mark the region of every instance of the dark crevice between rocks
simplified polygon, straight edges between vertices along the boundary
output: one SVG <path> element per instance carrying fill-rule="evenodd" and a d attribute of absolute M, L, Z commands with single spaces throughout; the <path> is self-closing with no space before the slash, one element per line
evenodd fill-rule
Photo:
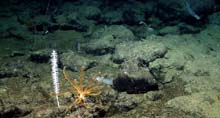
<path fill-rule="evenodd" d="M 143 59 L 139 58 L 138 59 L 138 65 L 137 63 L 138 67 L 145 67 L 143 68 L 149 67 L 149 63 L 153 62 L 158 59 L 163 58 L 164 58 L 164 57 L 167 53 L 168 52 L 167 49 L 163 52 L 161 53 L 157 53 L 153 56 L 155 57 L 148 60 Z"/>
<path fill-rule="evenodd" d="M 134 94 L 145 93 L 149 91 L 154 91 L 159 90 L 159 87 L 157 83 L 150 82 L 143 78 L 135 78 L 135 79 L 131 77 L 129 77 L 126 75 L 120 75 L 115 79 L 113 81 L 113 88 L 120 92 L 127 92 L 129 94 Z"/>
<path fill-rule="evenodd" d="M 125 62 L 125 59 L 116 59 L 112 58 L 113 63 L 117 64 L 121 64 Z"/>
<path fill-rule="evenodd" d="M 95 108 L 95 111 L 98 113 L 97 116 L 94 117 L 101 118 L 102 118 L 106 116 L 106 111 L 102 109 L 98 108 Z"/>
<path fill-rule="evenodd" d="M 32 53 L 34 54 L 31 54 L 29 60 L 30 58 L 30 61 L 38 63 L 48 63 L 50 59 L 50 55 L 46 55 L 36 54 Z"/>
<path fill-rule="evenodd" d="M 28 110 L 21 109 L 15 106 L 13 106 L 9 107 L 9 108 L 4 110 L 0 112 L 0 117 L 3 118 L 18 118 L 26 116 L 32 112 Z"/>
<path fill-rule="evenodd" d="M 113 54 L 115 50 L 115 48 L 109 48 L 111 47 L 107 48 L 104 48 L 92 50 L 89 50 L 85 49 L 85 51 L 87 54 L 91 54 L 97 56 L 99 56 L 107 54 Z"/>
<path fill-rule="evenodd" d="M 149 62 L 146 62 L 146 61 L 142 59 L 138 59 L 138 65 L 137 63 L 138 67 L 148 67 L 149 66 Z"/>
<path fill-rule="evenodd" d="M 0 72 L 0 79 L 6 78 L 17 77 L 18 75 L 18 73 L 8 72 L 2 72 L 4 71 Z"/>
<path fill-rule="evenodd" d="M 48 24 L 44 23 L 40 24 L 32 24 L 31 26 L 27 26 L 28 30 L 34 33 L 35 34 L 47 34 L 44 32 L 54 32 L 58 30 L 68 31 L 69 30 L 75 30 L 81 32 L 86 32 L 88 28 L 87 26 L 79 24 L 79 23 L 74 22 L 70 22 L 70 24 L 68 23 L 60 25 L 62 24 Z"/>

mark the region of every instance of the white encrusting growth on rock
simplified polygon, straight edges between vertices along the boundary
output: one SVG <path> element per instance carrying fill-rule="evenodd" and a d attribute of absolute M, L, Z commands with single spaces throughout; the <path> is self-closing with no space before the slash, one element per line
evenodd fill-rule
<path fill-rule="evenodd" d="M 96 80 L 100 82 L 104 82 L 102 83 L 109 85 L 113 85 L 113 81 L 110 79 L 105 78 L 101 76 L 97 76 L 99 77 L 96 77 Z"/>

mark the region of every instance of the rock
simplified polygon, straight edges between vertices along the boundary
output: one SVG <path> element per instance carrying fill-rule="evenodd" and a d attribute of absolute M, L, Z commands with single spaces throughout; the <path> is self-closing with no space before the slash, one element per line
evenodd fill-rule
<path fill-rule="evenodd" d="M 24 11 L 20 13 L 17 15 L 17 21 L 21 24 L 25 24 L 29 21 L 31 20 L 31 16 L 29 12 L 31 11 Z"/>
<path fill-rule="evenodd" d="M 103 13 L 101 17 L 101 21 L 99 22 L 103 22 L 109 24 L 114 24 L 123 22 L 122 11 L 117 10 L 115 11 L 107 11 Z"/>
<path fill-rule="evenodd" d="M 137 107 L 138 103 L 140 103 L 144 100 L 138 97 L 133 95 L 127 94 L 123 92 L 124 93 L 121 93 L 119 94 L 117 99 L 113 105 L 113 108 L 114 106 L 117 110 L 118 111 L 123 112 L 128 111 L 136 107 Z"/>
<path fill-rule="evenodd" d="M 180 96 L 170 100 L 166 103 L 166 107 L 170 108 L 168 109 L 178 110 L 178 111 L 180 110 L 188 114 L 192 117 L 207 117 L 216 118 L 220 116 L 220 111 L 219 113 L 220 107 L 219 99 L 220 95 L 219 92 L 215 91 L 205 91 L 207 92 L 203 92 L 195 93 L 191 95 L 184 96 Z"/>
<path fill-rule="evenodd" d="M 175 69 L 171 69 L 167 71 L 164 77 L 164 81 L 163 79 L 162 83 L 168 83 L 178 78 L 181 72 Z"/>
<path fill-rule="evenodd" d="M 89 25 L 93 25 L 93 22 L 86 19 L 84 18 L 78 17 L 75 19 L 68 19 L 67 24 L 69 24 L 74 30 L 82 32 L 88 31 L 86 30 L 91 26 Z"/>
<path fill-rule="evenodd" d="M 1 87 L 0 89 L 0 93 L 3 97 L 5 94 L 5 97 L 8 93 L 8 88 L 4 87 Z M 2 106 L 0 110 L 1 112 L 2 110 Z M 1 103 L 1 99 L 0 101 Z"/>
<path fill-rule="evenodd" d="M 17 72 L 5 71 L 0 70 L 0 79 L 3 78 L 11 77 L 15 77 L 19 75 L 18 74 Z"/>
<path fill-rule="evenodd" d="M 199 33 L 202 29 L 198 27 L 194 27 L 191 25 L 190 25 L 183 23 L 184 24 L 180 24 L 178 25 L 179 29 L 179 33 L 182 34 L 194 34 Z"/>
<path fill-rule="evenodd" d="M 52 117 L 54 115 L 55 117 L 54 110 L 55 109 L 47 108 L 40 108 L 42 109 L 37 109 L 39 110 L 35 111 L 34 116 L 36 118 L 44 118 L 42 117 L 47 118 Z"/>
<path fill-rule="evenodd" d="M 82 46 L 83 50 L 85 50 L 86 53 L 96 55 L 102 55 L 107 54 L 111 53 L 110 54 L 114 52 L 115 48 L 115 42 L 116 42 L 113 36 L 111 35 L 106 35 L 106 36 L 101 38 L 92 40 L 91 42 L 87 43 Z"/>
<path fill-rule="evenodd" d="M 23 76 L 27 74 L 29 72 L 25 71 L 24 66 L 24 62 L 23 62 L 19 60 L 17 61 L 16 61 L 8 63 L 1 64 L 0 71 L 0 79 L 3 78 L 8 78 L 12 77 Z"/>
<path fill-rule="evenodd" d="M 83 32 L 87 31 L 89 27 L 92 27 L 90 26 L 94 25 L 95 21 L 93 20 L 89 20 L 84 17 L 85 16 L 80 16 L 83 15 L 78 12 L 68 12 L 65 14 L 61 14 L 54 17 L 56 23 L 60 28 L 62 30 L 74 30 L 78 31 Z"/>
<path fill-rule="evenodd" d="M 69 16 L 72 20 L 72 17 L 76 18 L 74 17 L 76 13 L 74 11 L 72 14 L 68 14 L 66 17 L 64 14 L 57 15 L 53 17 L 53 18 L 57 24 L 62 25 L 67 24 L 68 20 L 67 19 Z"/>
<path fill-rule="evenodd" d="M 92 36 L 92 37 L 97 39 L 100 38 L 105 37 L 107 35 L 111 35 L 117 40 L 123 41 L 134 40 L 135 38 L 135 37 L 132 31 L 124 26 L 122 25 L 112 25 L 108 27 L 103 28 L 105 29 L 100 29 L 96 31 L 95 32 Z"/>
<path fill-rule="evenodd" d="M 138 64 L 142 65 L 143 66 L 148 66 L 149 63 L 156 60 L 157 59 L 164 57 L 164 56 L 167 52 L 167 48 L 163 45 L 161 43 L 157 43 L 145 41 L 141 42 L 129 42 L 120 44 L 116 46 L 116 50 L 113 56 L 113 61 L 117 63 L 118 62 L 123 62 L 125 60 L 130 60 L 130 59 L 134 60 L 138 60 Z"/>
<path fill-rule="evenodd" d="M 137 24 L 142 21 L 145 21 L 145 9 L 141 9 L 141 3 L 140 5 L 136 5 L 140 7 L 128 9 L 123 12 L 123 19 L 126 24 Z"/>
<path fill-rule="evenodd" d="M 35 25 L 39 25 L 43 24 L 47 26 L 51 24 L 50 18 L 46 15 L 36 15 L 32 20 L 32 21 Z"/>
<path fill-rule="evenodd" d="M 8 31 L 8 32 L 11 37 L 15 37 L 17 40 L 30 41 L 33 39 L 34 39 L 34 37 L 32 33 L 28 31 L 26 27 L 22 26 L 21 27 L 17 28 L 19 27 L 15 27 L 9 30 Z"/>
<path fill-rule="evenodd" d="M 189 75 L 182 75 L 180 76 L 181 80 L 183 80 L 186 84 L 184 86 L 184 90 L 185 92 L 190 94 L 202 91 L 215 91 L 220 89 L 220 87 L 219 74 L 208 76 L 198 76 L 190 75 L 190 73 L 187 74 Z"/>
<path fill-rule="evenodd" d="M 211 24 L 220 25 L 220 12 L 216 12 L 216 13 L 211 14 L 213 15 L 208 16 L 208 22 Z"/>
<path fill-rule="evenodd" d="M 157 32 L 160 30 L 157 30 L 153 27 L 150 25 L 148 25 L 144 22 L 140 22 L 138 26 L 136 26 L 132 27 L 132 31 L 133 31 L 136 37 L 138 37 L 138 39 L 146 39 L 146 38 L 160 33 Z"/>
<path fill-rule="evenodd" d="M 159 17 L 163 20 L 168 20 L 170 22 L 169 20 L 173 20 L 172 21 L 175 19 L 176 21 L 180 15 L 181 15 L 183 14 L 178 14 L 179 11 L 178 10 L 182 10 L 180 12 L 184 13 L 182 12 L 184 11 L 185 13 L 184 9 L 185 11 L 184 6 L 184 2 L 174 1 L 176 0 L 171 0 L 167 1 L 159 0 L 158 3 L 159 7 L 160 5 L 159 10 L 159 14 L 158 12 Z"/>
<path fill-rule="evenodd" d="M 164 35 L 171 34 L 178 34 L 179 32 L 179 28 L 176 26 L 167 26 L 159 30 L 159 35 L 163 35 L 162 36 Z"/>
<path fill-rule="evenodd" d="M 95 38 L 89 42 L 84 44 L 84 46 L 82 46 L 86 53 L 96 55 L 112 54 L 114 52 L 116 44 L 123 42 L 127 40 L 134 40 L 135 38 L 134 34 L 130 30 L 125 27 L 121 25 L 113 25 L 109 27 L 108 27 L 105 29 L 100 29 L 94 33 L 93 33 L 92 37 Z"/>
<path fill-rule="evenodd" d="M 24 32 L 23 26 L 17 22 L 17 17 L 14 16 L 6 18 L 2 17 L 0 24 L 0 37 L 2 38 L 6 38 L 12 36 L 14 35 L 11 35 L 10 31 L 21 30 L 23 30 Z M 6 12 L 4 11 L 0 11 L 1 12 Z"/>
<path fill-rule="evenodd" d="M 99 18 L 101 14 L 101 10 L 97 7 L 96 6 L 82 5 L 84 6 L 80 6 L 79 9 L 79 15 L 80 13 L 81 17 L 84 17 L 88 19 L 98 19 Z"/>
<path fill-rule="evenodd" d="M 128 93 L 144 93 L 148 91 L 158 90 L 158 86 L 154 78 L 148 70 L 149 69 L 143 68 L 139 69 L 133 72 L 126 72 L 123 74 L 118 75 L 118 77 L 115 77 L 117 78 L 113 80 L 113 88 L 121 92 L 126 91 Z"/>
<path fill-rule="evenodd" d="M 67 31 L 63 31 L 57 30 L 59 31 L 56 31 L 47 35 L 47 41 L 45 42 L 46 44 L 51 46 L 53 48 L 60 51 L 73 50 L 77 50 L 78 52 L 77 45 L 79 44 L 83 41 L 83 37 L 81 33 L 73 30 Z M 43 43 L 42 45 L 44 45 Z"/>
<path fill-rule="evenodd" d="M 83 56 L 71 51 L 61 54 L 60 59 L 61 64 L 74 71 L 79 71 L 81 67 L 84 67 L 86 69 L 91 68 L 96 62 L 90 58 L 88 58 L 84 56 Z"/>
<path fill-rule="evenodd" d="M 66 115 L 65 118 L 75 118 L 79 117 L 88 118 L 101 117 L 105 117 L 105 115 L 108 109 L 108 107 L 102 105 L 96 104 L 90 104 L 92 105 L 89 109 L 84 107 L 78 107 L 75 111 L 70 113 L 71 114 Z"/>
<path fill-rule="evenodd" d="M 168 52 L 164 58 L 158 59 L 154 61 L 149 64 L 149 68 L 150 72 L 154 75 L 156 79 L 162 83 L 168 83 L 179 77 L 183 71 L 185 66 L 186 61 L 185 60 L 185 54 L 178 51 L 174 53 L 170 52 Z"/>
<path fill-rule="evenodd" d="M 50 59 L 51 51 L 52 50 L 46 49 L 42 49 L 40 50 L 36 50 L 38 51 L 31 52 L 30 57 L 29 56 L 30 61 L 37 63 L 48 63 Z"/>
<path fill-rule="evenodd" d="M 167 48 L 161 44 L 160 43 L 156 43 L 145 41 L 142 42 L 129 42 L 117 45 L 116 50 L 113 56 L 113 61 L 116 63 L 121 64 L 122 71 L 127 75 L 125 76 L 120 77 L 114 81 L 115 83 L 114 84 L 118 83 L 117 84 L 119 90 L 135 92 L 141 92 L 141 91 L 145 92 L 158 89 L 158 85 L 156 83 L 154 76 L 147 68 L 149 65 L 149 63 L 153 62 L 158 59 L 162 58 L 167 52 Z M 128 83 L 122 85 L 125 85 L 123 86 L 121 85 L 124 80 Z M 139 84 L 143 82 L 143 85 Z M 135 86 L 135 89 L 134 88 L 133 86 Z"/>
<path fill-rule="evenodd" d="M 30 109 L 28 109 L 24 107 L 25 108 L 21 107 L 12 105 L 10 106 L 9 106 L 5 108 L 2 108 L 4 109 L 0 112 L 0 116 L 3 118 L 8 118 L 17 117 L 21 117 L 25 116 L 31 112 Z"/>
<path fill-rule="evenodd" d="M 10 58 L 11 57 L 24 56 L 25 54 L 25 52 L 19 51 L 14 51 L 10 54 Z"/>
<path fill-rule="evenodd" d="M 141 21 L 145 21 L 146 19 L 147 18 L 152 15 L 154 11 L 156 6 L 156 2 L 152 1 L 130 1 L 126 2 L 120 1 L 105 1 L 104 4 L 105 7 L 102 14 L 101 21 L 99 22 L 103 22 L 106 24 L 137 24 Z"/>
<path fill-rule="evenodd" d="M 148 92 L 145 94 L 148 99 L 152 101 L 156 101 L 161 99 L 163 95 L 161 91 L 151 91 L 149 92 Z"/>

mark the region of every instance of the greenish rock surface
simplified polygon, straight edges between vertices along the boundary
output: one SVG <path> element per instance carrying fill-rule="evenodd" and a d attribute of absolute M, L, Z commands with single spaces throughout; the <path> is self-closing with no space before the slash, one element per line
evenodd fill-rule
<path fill-rule="evenodd" d="M 96 61 L 89 58 L 90 57 L 83 56 L 74 52 L 70 51 L 65 53 L 64 53 L 60 56 L 60 60 L 63 66 L 65 66 L 70 69 L 74 71 L 79 71 L 81 67 L 82 69 L 82 67 L 86 69 L 87 69 L 91 67 L 92 67 L 95 62 Z"/>
<path fill-rule="evenodd" d="M 220 108 L 219 97 L 220 96 L 219 92 L 215 91 L 208 91 L 204 92 L 200 92 L 196 93 L 190 95 L 177 97 L 173 99 L 168 101 L 166 104 L 167 107 L 173 109 L 180 110 L 191 115 L 191 117 L 205 117 L 216 118 L 220 116 L 219 109 Z"/>

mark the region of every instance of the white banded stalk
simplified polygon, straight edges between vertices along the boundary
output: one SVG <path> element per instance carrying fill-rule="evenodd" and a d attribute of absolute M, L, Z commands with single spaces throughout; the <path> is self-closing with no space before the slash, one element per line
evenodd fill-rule
<path fill-rule="evenodd" d="M 56 51 L 54 50 L 52 50 L 51 57 L 51 63 L 52 69 L 51 67 L 52 72 L 51 70 L 53 84 L 54 88 L 54 91 L 56 95 L 57 106 L 59 107 L 60 105 L 59 104 L 59 100 L 58 96 L 59 92 L 59 85 L 58 70 L 58 56 Z"/>

